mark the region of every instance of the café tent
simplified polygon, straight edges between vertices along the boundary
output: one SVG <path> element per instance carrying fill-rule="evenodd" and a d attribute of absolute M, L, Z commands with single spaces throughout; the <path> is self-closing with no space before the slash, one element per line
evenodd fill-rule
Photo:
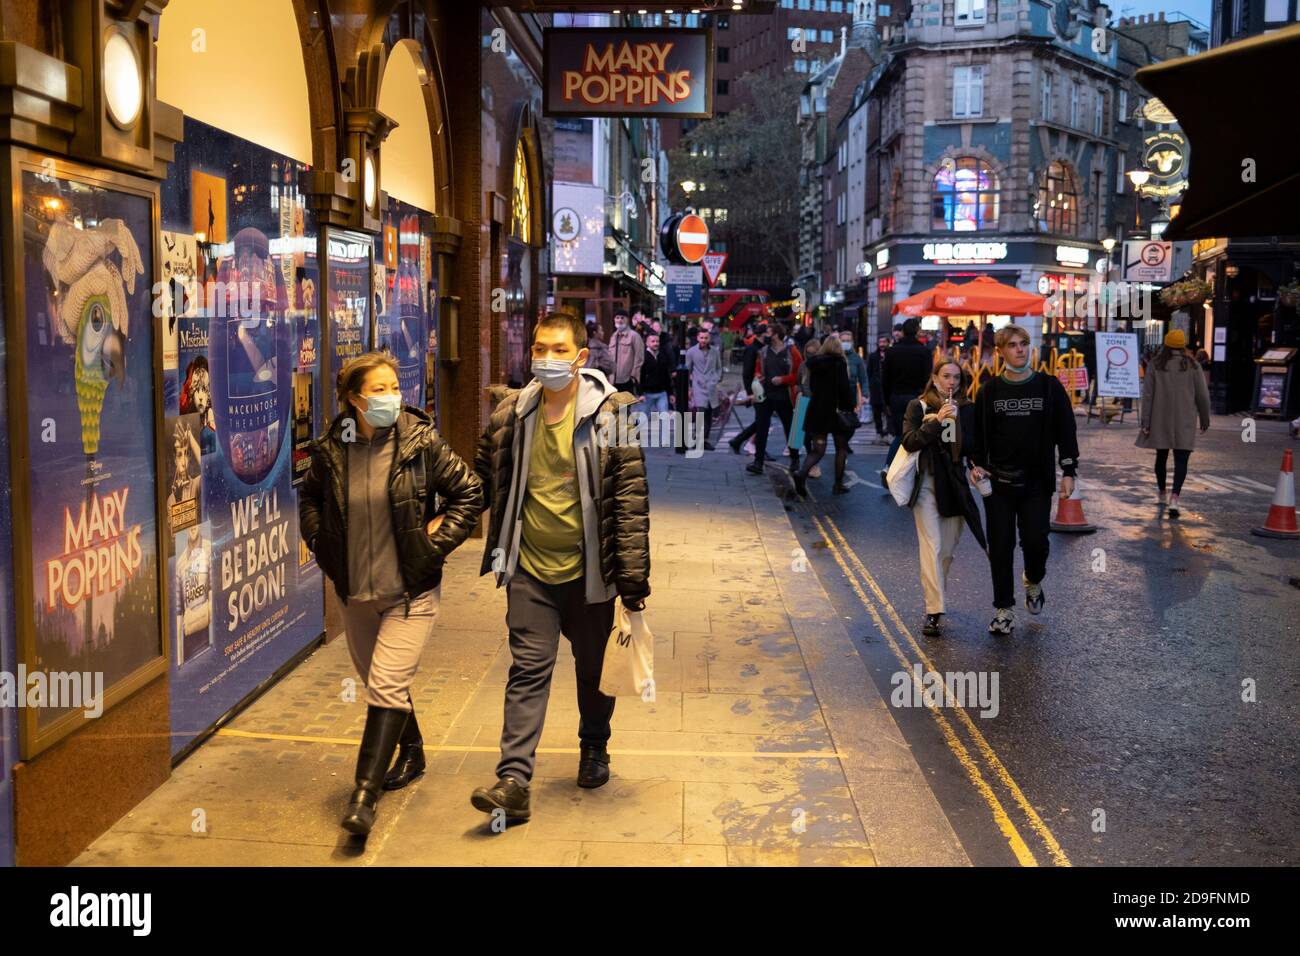
<path fill-rule="evenodd" d="M 956 288 L 957 284 L 945 280 L 930 289 L 912 295 L 894 304 L 892 314 L 907 317 L 918 317 L 924 315 L 941 314 L 940 310 L 935 308 L 935 297 Z"/>
<path fill-rule="evenodd" d="M 1001 283 L 987 276 L 980 276 L 969 282 L 961 284 L 941 283 L 947 287 L 936 294 L 932 303 L 933 313 L 945 316 L 986 315 L 1042 315 L 1046 302 L 1045 297 Z"/>

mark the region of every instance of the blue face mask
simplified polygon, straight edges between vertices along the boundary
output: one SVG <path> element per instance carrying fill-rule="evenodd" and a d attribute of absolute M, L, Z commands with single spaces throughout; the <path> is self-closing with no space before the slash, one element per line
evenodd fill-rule
<path fill-rule="evenodd" d="M 563 390 L 571 383 L 576 372 L 572 363 L 561 359 L 535 359 L 530 366 L 533 374 L 545 388 L 555 391 Z"/>
<path fill-rule="evenodd" d="M 366 421 L 375 428 L 384 428 L 394 425 L 399 415 L 403 401 L 399 394 L 389 393 L 365 396 L 369 406 L 361 413 Z"/>

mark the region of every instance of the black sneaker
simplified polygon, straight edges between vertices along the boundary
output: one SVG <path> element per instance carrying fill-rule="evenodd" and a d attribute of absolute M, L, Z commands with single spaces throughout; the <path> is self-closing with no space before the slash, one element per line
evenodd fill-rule
<path fill-rule="evenodd" d="M 736 439 L 728 440 L 728 445 L 733 453 L 738 455 L 741 454 L 742 448 L 741 444 Z"/>
<path fill-rule="evenodd" d="M 1030 614 L 1037 615 L 1041 612 L 1045 603 L 1045 596 L 1041 583 L 1033 583 L 1022 575 L 1022 580 L 1025 587 L 1025 605 Z"/>
<path fill-rule="evenodd" d="M 497 810 L 504 811 L 506 818 L 516 820 L 527 820 L 530 816 L 530 796 L 529 789 L 521 784 L 513 777 L 508 775 L 499 779 L 495 785 L 489 788 L 481 787 L 474 790 L 471 796 L 471 803 L 476 809 L 490 814 Z"/>
<path fill-rule="evenodd" d="M 848 494 L 850 490 L 849 487 L 839 483 L 835 483 L 832 490 L 833 494 L 838 495 Z"/>
<path fill-rule="evenodd" d="M 880 479 L 883 487 L 886 491 L 888 490 L 887 473 L 883 468 L 880 472 Z"/>
<path fill-rule="evenodd" d="M 926 615 L 922 630 L 923 635 L 932 637 L 941 635 L 941 613 L 937 613 Z"/>
<path fill-rule="evenodd" d="M 793 484 L 796 492 L 800 498 L 807 499 L 809 496 L 804 477 L 800 473 L 796 472 L 792 477 Z"/>
<path fill-rule="evenodd" d="M 997 610 L 995 616 L 989 625 L 988 630 L 990 634 L 1001 635 L 1011 635 L 1014 625 L 1014 616 L 1011 608 L 1002 608 Z"/>
<path fill-rule="evenodd" d="M 752 463 L 745 468 L 747 473 L 760 476 L 764 474 L 764 469 L 761 463 Z"/>

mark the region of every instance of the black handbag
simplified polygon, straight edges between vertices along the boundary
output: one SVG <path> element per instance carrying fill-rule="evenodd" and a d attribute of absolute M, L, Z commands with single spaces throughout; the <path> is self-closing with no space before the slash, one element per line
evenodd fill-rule
<path fill-rule="evenodd" d="M 839 408 L 836 413 L 837 422 L 841 432 L 847 432 L 851 434 L 861 425 L 856 412 Z"/>

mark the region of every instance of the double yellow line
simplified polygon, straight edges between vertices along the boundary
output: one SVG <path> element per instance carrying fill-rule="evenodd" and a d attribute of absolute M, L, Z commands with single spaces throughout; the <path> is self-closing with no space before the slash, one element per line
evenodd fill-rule
<path fill-rule="evenodd" d="M 863 564 L 831 518 L 812 516 L 813 522 L 829 546 L 832 555 L 898 661 L 917 684 L 918 695 L 923 690 L 913 671 L 913 663 L 889 627 L 910 647 L 927 672 L 939 672 L 903 622 L 881 588 Z M 945 741 L 992 814 L 993 818 L 1019 863 L 1024 866 L 1038 866 L 1038 861 L 980 768 L 980 763 L 962 740 L 953 724 L 939 707 L 926 703 Z M 994 777 L 1007 791 L 1028 822 L 1028 826 L 1046 848 L 1054 866 L 1071 866 L 1068 857 L 963 706 L 951 709 L 969 736 L 974 750 Z M 863 587 L 864 583 L 874 597 L 869 597 Z"/>

